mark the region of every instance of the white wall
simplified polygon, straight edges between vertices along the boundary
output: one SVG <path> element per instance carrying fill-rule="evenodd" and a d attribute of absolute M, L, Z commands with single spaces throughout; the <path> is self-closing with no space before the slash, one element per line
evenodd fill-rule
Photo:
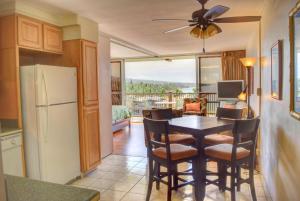
<path fill-rule="evenodd" d="M 262 16 L 262 85 L 261 138 L 261 159 L 263 175 L 268 189 L 272 197 L 273 201 L 296 201 L 300 200 L 300 190 L 299 192 L 300 181 L 299 177 L 300 173 L 300 122 L 291 117 L 289 113 L 290 90 L 289 79 L 290 50 L 289 49 L 289 12 L 296 4 L 297 0 L 265 0 L 265 4 Z M 283 84 L 283 100 L 279 101 L 271 98 L 271 68 L 270 64 L 271 46 L 278 40 L 283 40 L 284 45 Z M 250 40 L 247 50 L 248 54 L 254 56 L 258 55 L 258 31 L 251 42 Z M 255 83 L 258 83 L 259 76 L 255 76 Z M 257 108 L 257 104 L 253 107 Z"/>
<path fill-rule="evenodd" d="M 3 173 L 2 158 L 2 154 L 0 153 L 0 199 L 1 201 L 5 201 L 6 200 L 6 196 L 4 177 Z M 0 144 L 0 150 L 1 152 L 1 142 Z"/>
<path fill-rule="evenodd" d="M 102 158 L 112 153 L 113 147 L 112 123 L 112 111 L 111 88 L 111 77 L 110 54 L 110 39 L 106 36 L 99 36 L 98 48 L 99 52 L 99 90 L 99 96 L 100 118 L 100 126 L 101 148 L 101 152 Z"/>

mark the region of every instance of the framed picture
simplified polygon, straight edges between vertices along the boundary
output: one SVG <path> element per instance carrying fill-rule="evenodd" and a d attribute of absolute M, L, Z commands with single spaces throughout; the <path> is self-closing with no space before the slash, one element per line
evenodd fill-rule
<path fill-rule="evenodd" d="M 289 17 L 290 45 L 290 112 L 293 117 L 299 120 L 300 120 L 300 1 L 292 10 L 290 13 Z"/>
<path fill-rule="evenodd" d="M 271 94 L 272 98 L 280 100 L 282 100 L 282 85 L 283 57 L 283 52 L 282 54 L 283 46 L 283 41 L 281 40 L 279 40 L 272 46 L 271 51 Z"/>

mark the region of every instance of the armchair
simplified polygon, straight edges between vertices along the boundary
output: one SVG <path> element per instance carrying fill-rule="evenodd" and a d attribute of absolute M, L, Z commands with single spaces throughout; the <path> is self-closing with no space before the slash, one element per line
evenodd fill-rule
<path fill-rule="evenodd" d="M 183 110 L 183 114 L 186 115 L 191 115 L 206 116 L 207 114 L 207 99 L 205 98 L 186 98 L 185 100 L 184 98 Z"/>

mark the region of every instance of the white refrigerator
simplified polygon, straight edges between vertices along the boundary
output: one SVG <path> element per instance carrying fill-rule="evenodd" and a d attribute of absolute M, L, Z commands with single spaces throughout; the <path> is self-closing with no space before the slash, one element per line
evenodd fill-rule
<path fill-rule="evenodd" d="M 21 82 L 21 94 L 25 149 L 25 154 L 27 174 L 29 178 L 62 184 L 67 183 L 80 175 L 79 131 L 78 126 L 77 89 L 77 81 L 76 68 L 66 67 L 60 67 L 41 65 L 36 65 L 32 66 L 23 66 L 20 68 Z"/>

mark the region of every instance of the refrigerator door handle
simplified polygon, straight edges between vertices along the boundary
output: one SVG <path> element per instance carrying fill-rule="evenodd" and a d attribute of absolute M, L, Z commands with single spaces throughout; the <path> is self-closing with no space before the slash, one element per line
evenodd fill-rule
<path fill-rule="evenodd" d="M 42 73 L 42 79 L 44 84 L 44 88 L 46 97 L 46 131 L 44 133 L 44 140 L 45 142 L 49 141 L 47 140 L 48 134 L 48 118 L 49 120 L 48 115 L 48 108 L 49 110 L 48 100 L 47 87 L 44 73 Z"/>

